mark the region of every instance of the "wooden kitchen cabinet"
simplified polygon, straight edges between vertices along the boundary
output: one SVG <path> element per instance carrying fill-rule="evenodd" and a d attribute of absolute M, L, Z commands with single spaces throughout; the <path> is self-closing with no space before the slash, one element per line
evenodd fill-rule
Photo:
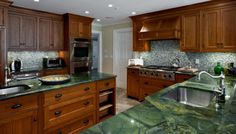
<path fill-rule="evenodd" d="M 37 18 L 33 16 L 26 15 L 14 13 L 13 14 L 12 12 L 8 14 L 8 50 L 36 50 L 37 48 Z"/>
<path fill-rule="evenodd" d="M 134 98 L 139 99 L 140 94 L 139 79 L 139 69 L 135 69 L 129 68 L 127 70 L 127 97 L 131 97 Z"/>
<path fill-rule="evenodd" d="M 57 20 L 53 20 L 49 18 L 40 18 L 39 21 L 39 49 L 42 50 L 63 50 L 64 46 L 64 32 L 63 21 Z"/>
<path fill-rule="evenodd" d="M 200 11 L 193 11 L 195 12 L 190 12 L 186 14 L 182 15 L 182 34 L 180 46 L 181 51 L 192 52 L 199 52 L 200 50 Z"/>
<path fill-rule="evenodd" d="M 0 101 L 0 133 L 3 134 L 37 134 L 38 128 L 38 120 L 37 107 L 38 109 L 37 95 L 30 95 L 32 96 L 27 96 L 15 98 L 3 101 Z"/>
<path fill-rule="evenodd" d="M 99 81 L 97 83 L 98 96 L 98 100 L 97 121 L 99 122 L 104 121 L 104 120 L 113 116 L 116 114 L 116 87 L 115 80 L 113 77 L 112 79 L 108 79 Z"/>
<path fill-rule="evenodd" d="M 5 26 L 6 24 L 7 11 L 6 7 L 1 7 L 0 5 L 0 26 Z"/>
<path fill-rule="evenodd" d="M 175 81 L 164 80 L 153 78 L 148 77 L 144 77 L 140 76 L 140 99 L 138 100 L 144 100 L 146 96 L 148 96 L 159 91 L 172 85 L 175 84 Z"/>
<path fill-rule="evenodd" d="M 138 22 L 133 20 L 133 51 L 141 51 L 139 52 L 144 51 L 150 51 L 150 46 L 148 42 L 148 41 L 143 40 L 139 40 L 139 33 L 141 30 L 142 26 L 143 26 L 141 22 Z"/>
<path fill-rule="evenodd" d="M 236 13 L 236 7 L 234 7 L 228 6 L 230 7 L 215 8 L 204 10 L 202 14 L 203 20 L 202 18 L 203 32 L 202 36 L 203 40 L 203 44 L 202 51 L 205 52 L 236 52 L 236 40 L 234 36 L 236 33 L 236 16 L 235 11 Z"/>
<path fill-rule="evenodd" d="M 67 30 L 70 32 L 68 32 L 70 37 L 78 38 L 91 39 L 91 24 L 93 20 L 93 18 L 86 17 L 77 15 L 69 14 L 65 14 L 65 19 L 67 26 Z"/>

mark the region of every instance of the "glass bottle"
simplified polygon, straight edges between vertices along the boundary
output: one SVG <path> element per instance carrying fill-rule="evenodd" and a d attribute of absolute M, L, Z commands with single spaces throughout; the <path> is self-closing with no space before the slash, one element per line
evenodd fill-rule
<path fill-rule="evenodd" d="M 214 72 L 216 75 L 220 75 L 222 71 L 223 72 L 224 72 L 224 68 L 221 66 L 220 62 L 217 62 L 217 64 L 214 68 Z"/>

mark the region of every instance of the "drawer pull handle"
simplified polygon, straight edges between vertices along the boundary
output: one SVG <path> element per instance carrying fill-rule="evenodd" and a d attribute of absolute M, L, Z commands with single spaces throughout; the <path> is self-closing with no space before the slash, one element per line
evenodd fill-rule
<path fill-rule="evenodd" d="M 83 103 L 85 107 L 86 106 L 90 104 L 90 103 L 91 102 L 87 101 Z"/>
<path fill-rule="evenodd" d="M 89 119 L 85 119 L 83 122 L 84 125 L 87 125 L 89 123 Z"/>
<path fill-rule="evenodd" d="M 57 111 L 53 114 L 57 117 L 60 116 L 62 112 L 63 111 Z"/>
<path fill-rule="evenodd" d="M 57 99 L 61 98 L 62 96 L 62 94 L 56 94 L 55 97 Z"/>
<path fill-rule="evenodd" d="M 104 85 L 109 86 L 110 83 L 108 82 Z"/>
<path fill-rule="evenodd" d="M 167 85 L 163 85 L 164 88 L 169 87 Z"/>
<path fill-rule="evenodd" d="M 90 90 L 90 88 L 88 87 L 83 90 L 86 91 Z"/>
<path fill-rule="evenodd" d="M 146 82 L 143 84 L 147 85 L 150 83 Z"/>
<path fill-rule="evenodd" d="M 62 131 L 60 130 L 58 130 L 57 134 L 62 134 Z"/>
<path fill-rule="evenodd" d="M 23 106 L 21 105 L 23 104 L 16 104 L 12 106 L 11 109 L 17 109 Z"/>

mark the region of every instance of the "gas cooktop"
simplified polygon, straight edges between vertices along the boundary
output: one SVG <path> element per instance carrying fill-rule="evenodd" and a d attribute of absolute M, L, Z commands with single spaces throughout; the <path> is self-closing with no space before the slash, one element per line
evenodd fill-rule
<path fill-rule="evenodd" d="M 141 68 L 148 69 L 155 69 L 156 71 L 156 69 L 160 70 L 169 71 L 177 71 L 179 67 L 169 66 L 165 66 L 151 65 L 147 65 L 149 66 L 145 66 Z"/>

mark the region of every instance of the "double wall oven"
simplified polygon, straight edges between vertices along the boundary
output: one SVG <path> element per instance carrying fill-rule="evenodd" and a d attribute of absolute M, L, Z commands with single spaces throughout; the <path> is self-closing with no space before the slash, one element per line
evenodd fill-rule
<path fill-rule="evenodd" d="M 70 65 L 71 74 L 74 74 L 83 72 L 87 72 L 91 71 L 92 63 L 92 46 L 91 41 L 92 40 L 88 39 L 72 38 L 70 42 L 70 57 L 71 67 Z"/>

